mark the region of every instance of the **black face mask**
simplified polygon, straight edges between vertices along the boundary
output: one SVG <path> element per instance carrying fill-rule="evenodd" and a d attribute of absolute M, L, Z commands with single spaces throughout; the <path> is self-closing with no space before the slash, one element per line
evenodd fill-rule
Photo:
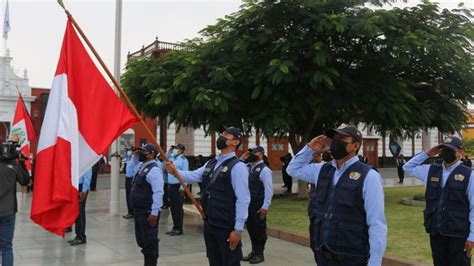
<path fill-rule="evenodd" d="M 141 153 L 139 153 L 138 157 L 138 161 L 143 162 L 147 160 L 147 154 Z"/>
<path fill-rule="evenodd" d="M 329 152 L 325 151 L 324 153 L 323 151 L 322 158 L 324 162 L 330 162 L 332 159 L 331 154 Z"/>
<path fill-rule="evenodd" d="M 457 158 L 456 159 L 456 154 L 454 150 L 447 148 L 441 150 L 440 156 L 446 163 L 450 163 L 454 162 Z"/>
<path fill-rule="evenodd" d="M 330 147 L 332 157 L 336 160 L 339 160 L 343 158 L 348 155 L 348 153 L 346 149 L 347 143 L 343 141 L 334 139 L 335 140 L 332 140 Z"/>
<path fill-rule="evenodd" d="M 256 162 L 259 160 L 259 157 L 256 155 L 252 153 L 251 153 L 247 159 L 247 161 L 251 163 Z"/>
<path fill-rule="evenodd" d="M 228 139 L 223 136 L 219 136 L 216 142 L 217 149 L 221 150 L 226 148 L 228 147 L 227 142 Z"/>

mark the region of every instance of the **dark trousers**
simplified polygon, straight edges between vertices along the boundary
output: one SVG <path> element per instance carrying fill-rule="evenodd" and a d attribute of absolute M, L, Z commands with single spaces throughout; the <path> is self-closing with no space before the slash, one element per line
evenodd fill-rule
<path fill-rule="evenodd" d="M 173 229 L 179 231 L 179 232 L 183 232 L 183 225 L 184 213 L 183 206 L 184 198 L 184 194 L 181 195 L 179 190 L 180 188 L 180 184 L 169 184 L 168 186 L 168 190 L 169 204 L 172 216 L 173 224 Z"/>
<path fill-rule="evenodd" d="M 14 266 L 14 257 L 12 245 L 15 227 L 16 214 L 12 214 L 4 216 L 0 216 L 0 265 L 7 266 Z"/>
<path fill-rule="evenodd" d="M 158 224 L 152 227 L 147 219 L 150 214 L 147 212 L 134 210 L 135 231 L 136 241 L 138 245 L 142 250 L 141 251 L 144 256 L 144 266 L 156 266 L 159 255 L 159 249 L 158 242 L 159 244 L 158 233 Z"/>
<path fill-rule="evenodd" d="M 404 179 L 404 175 L 405 173 L 403 169 L 403 166 L 398 166 L 397 169 L 397 171 L 400 183 L 401 181 L 402 183 Z"/>
<path fill-rule="evenodd" d="M 231 251 L 229 247 L 229 243 L 227 240 L 229 236 L 233 229 L 228 229 L 214 226 L 204 221 L 204 226 L 203 230 L 206 247 L 206 251 L 209 263 L 209 266 L 240 266 L 240 262 L 242 258 L 242 243 L 239 243 L 237 247 L 234 251 Z"/>
<path fill-rule="evenodd" d="M 285 187 L 286 185 L 287 191 L 291 192 L 292 188 L 292 177 L 286 173 L 286 169 L 285 172 L 283 174 L 283 180 Z"/>
<path fill-rule="evenodd" d="M 315 243 L 313 239 L 314 237 L 314 231 L 315 223 L 314 225 L 315 219 L 315 217 L 309 217 L 310 222 L 309 223 L 309 235 L 310 247 L 313 252 L 314 256 L 315 262 L 317 262 L 316 255 Z"/>
<path fill-rule="evenodd" d="M 169 184 L 168 183 L 164 183 L 164 188 L 163 203 L 163 207 L 169 207 L 168 191 Z"/>
<path fill-rule="evenodd" d="M 259 208 L 251 207 L 248 212 L 248 218 L 246 222 L 246 226 L 251 240 L 252 248 L 252 252 L 256 255 L 263 255 L 263 253 L 267 239 L 266 226 L 267 228 L 266 221 L 266 216 L 262 220 L 257 212 Z"/>
<path fill-rule="evenodd" d="M 449 237 L 438 234 L 434 235 L 430 235 L 430 243 L 431 247 L 434 266 L 458 266 L 471 265 L 469 257 L 465 254 L 464 250 L 466 238 Z"/>
<path fill-rule="evenodd" d="M 133 214 L 133 209 L 130 202 L 130 193 L 132 185 L 133 178 L 131 177 L 126 177 L 125 180 L 126 199 L 128 214 Z"/>
<path fill-rule="evenodd" d="M 86 231 L 86 217 L 85 208 L 87 199 L 87 195 L 83 202 L 79 202 L 79 215 L 76 219 L 75 224 L 75 228 L 76 238 L 83 240 L 86 240 L 85 229 Z M 82 184 L 80 184 L 80 192 L 82 188 Z"/>
<path fill-rule="evenodd" d="M 90 186 L 90 190 L 92 191 L 96 191 L 97 185 L 97 181 L 98 173 L 97 171 L 93 171 L 92 174 Z"/>

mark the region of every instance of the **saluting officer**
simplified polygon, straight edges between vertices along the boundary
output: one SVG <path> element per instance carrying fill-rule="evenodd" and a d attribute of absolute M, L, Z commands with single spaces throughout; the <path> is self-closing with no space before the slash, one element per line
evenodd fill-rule
<path fill-rule="evenodd" d="M 472 170 L 461 163 L 464 148 L 461 140 L 456 137 L 449 137 L 441 144 L 433 147 L 426 152 L 424 151 L 415 156 L 403 166 L 403 169 L 411 175 L 424 182 L 426 186 L 425 198 L 427 203 L 424 212 L 424 224 L 426 231 L 430 236 L 430 241 L 434 266 L 454 266 L 471 265 L 470 261 L 471 251 L 474 245 L 474 202 L 473 198 L 474 192 Z M 442 164 L 423 164 L 428 158 L 439 155 L 443 161 Z"/>
<path fill-rule="evenodd" d="M 163 188 L 164 184 L 162 170 L 155 159 L 158 151 L 154 144 L 147 144 L 136 151 L 131 162 L 132 163 L 136 173 L 132 182 L 132 188 L 130 194 L 130 202 L 133 208 L 136 241 L 144 256 L 144 266 L 156 266 L 159 255 L 158 238 L 158 224 L 160 208 L 163 202 Z"/>
<path fill-rule="evenodd" d="M 310 209 L 314 211 L 315 217 L 312 225 L 314 232 L 312 242 L 318 266 L 333 265 L 361 265 L 380 266 L 386 247 L 386 240 L 387 228 L 384 213 L 384 196 L 381 175 L 369 166 L 359 161 L 357 154 L 361 146 L 362 135 L 355 127 L 344 125 L 336 129 L 329 129 L 325 134 L 314 138 L 291 161 L 287 169 L 290 175 L 301 180 L 316 184 L 316 188 L 312 196 Z M 334 161 L 327 163 L 317 163 L 309 164 L 313 157 L 314 152 L 322 153 L 328 143 Z"/>
<path fill-rule="evenodd" d="M 268 166 L 263 162 L 264 152 L 264 148 L 258 145 L 257 147 L 248 151 L 242 158 L 248 162 L 249 176 L 249 186 L 251 198 L 246 225 L 251 241 L 252 247 L 252 251 L 241 260 L 244 261 L 248 261 L 252 264 L 260 263 L 264 261 L 264 250 L 267 239 L 266 226 L 266 215 L 270 206 L 273 194 L 272 172 Z"/>
<path fill-rule="evenodd" d="M 214 159 L 210 160 L 202 167 L 194 171 L 182 171 L 178 170 L 179 175 L 188 183 L 195 183 L 202 182 L 203 191 L 201 195 L 201 203 L 207 217 L 204 223 L 203 231 L 207 255 L 210 266 L 230 266 L 239 265 L 242 258 L 242 253 L 241 234 L 248 215 L 248 209 L 250 201 L 250 196 L 248 180 L 248 171 L 246 165 L 236 157 L 235 152 L 242 142 L 242 135 L 239 129 L 232 127 L 224 128 L 216 143 L 217 148 L 221 150 L 221 154 Z M 175 168 L 174 163 L 170 162 L 166 164 L 166 171 L 171 172 Z"/>

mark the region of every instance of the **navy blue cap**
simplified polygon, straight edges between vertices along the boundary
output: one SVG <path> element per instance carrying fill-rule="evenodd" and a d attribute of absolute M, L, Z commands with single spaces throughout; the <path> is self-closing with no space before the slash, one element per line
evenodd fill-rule
<path fill-rule="evenodd" d="M 331 139 L 337 134 L 345 136 L 349 136 L 353 138 L 358 142 L 362 143 L 362 135 L 360 131 L 355 127 L 350 125 L 346 125 L 344 124 L 339 127 L 334 129 L 330 129 L 326 130 L 325 135 Z"/>
<path fill-rule="evenodd" d="M 462 140 L 457 137 L 451 136 L 453 137 L 448 137 L 444 140 L 442 144 L 439 145 L 442 147 L 447 147 L 453 150 L 460 149 L 464 149 L 464 147 L 462 141 Z"/>
<path fill-rule="evenodd" d="M 229 133 L 233 135 L 234 137 L 242 142 L 242 134 L 240 129 L 233 127 L 228 127 L 222 126 L 220 129 L 220 133 L 224 132 L 224 131 Z"/>
<path fill-rule="evenodd" d="M 148 143 L 148 144 L 145 145 L 141 147 L 142 150 L 150 152 L 154 152 L 154 154 L 158 154 L 158 151 L 155 145 L 153 144 Z"/>
<path fill-rule="evenodd" d="M 259 152 L 263 153 L 263 155 L 265 151 L 263 147 L 261 146 L 257 146 L 254 148 L 250 149 L 250 152 L 254 153 Z"/>

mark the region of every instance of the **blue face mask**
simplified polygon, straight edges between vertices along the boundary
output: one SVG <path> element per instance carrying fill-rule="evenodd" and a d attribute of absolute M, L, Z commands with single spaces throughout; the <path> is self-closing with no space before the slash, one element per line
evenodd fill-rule
<path fill-rule="evenodd" d="M 176 157 L 178 154 L 178 150 L 177 149 L 173 149 L 172 154 L 172 156 Z"/>

